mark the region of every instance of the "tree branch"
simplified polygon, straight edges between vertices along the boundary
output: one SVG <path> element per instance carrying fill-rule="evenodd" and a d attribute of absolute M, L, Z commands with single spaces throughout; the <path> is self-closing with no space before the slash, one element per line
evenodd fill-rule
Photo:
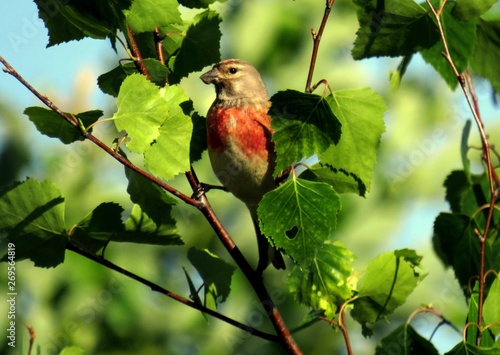
<path fill-rule="evenodd" d="M 154 183 L 172 194 L 188 204 L 196 207 L 200 210 L 216 233 L 223 244 L 244 274 L 253 288 L 276 331 L 279 343 L 291 354 L 300 354 L 302 353 L 287 328 L 275 304 L 271 298 L 265 286 L 261 277 L 257 275 L 241 252 L 237 247 L 211 207 L 204 193 L 198 198 L 193 198 L 186 195 L 148 173 L 138 168 L 125 158 L 109 147 L 96 137 L 82 128 L 75 118 L 64 113 L 46 97 L 42 95 L 34 88 L 4 59 L 0 55 L 0 62 L 4 64 L 4 71 L 12 75 L 26 87 L 31 92 L 36 96 L 48 107 L 57 113 L 65 120 L 79 130 L 83 137 L 91 141 L 121 163 Z M 194 191 L 198 190 L 201 186 L 192 168 L 186 175 Z M 78 252 L 80 249 L 73 248 L 72 251 Z M 99 262 L 103 265 L 109 266 L 108 262 L 103 263 Z"/>
<path fill-rule="evenodd" d="M 127 277 L 137 281 L 142 284 L 150 287 L 152 291 L 160 293 L 174 300 L 194 309 L 201 311 L 238 328 L 253 335 L 272 342 L 278 342 L 277 336 L 263 332 L 250 326 L 241 323 L 204 306 L 187 299 L 164 288 L 129 271 L 124 269 L 117 265 L 97 255 L 90 253 L 79 248 L 68 242 L 66 249 L 71 251 L 110 269 L 119 272 Z"/>

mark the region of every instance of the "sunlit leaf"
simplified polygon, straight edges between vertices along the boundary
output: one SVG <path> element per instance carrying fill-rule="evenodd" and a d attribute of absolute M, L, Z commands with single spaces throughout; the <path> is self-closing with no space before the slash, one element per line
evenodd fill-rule
<path fill-rule="evenodd" d="M 363 326 L 363 334 L 366 336 L 371 334 L 370 325 L 382 319 L 389 314 L 402 305 L 418 284 L 425 276 L 417 270 L 414 257 L 409 260 L 405 257 L 408 253 L 408 249 L 402 254 L 397 251 L 393 252 L 387 252 L 377 257 L 370 262 L 360 280 L 357 299 L 353 303 L 354 307 L 350 315 Z"/>
<path fill-rule="evenodd" d="M 297 266 L 293 269 L 289 277 L 289 288 L 299 303 L 304 304 L 313 309 L 320 309 L 324 310 L 326 316 L 330 318 L 334 317 L 338 306 L 351 296 L 351 289 L 348 280 L 352 273 L 351 263 L 354 258 L 353 253 L 339 242 L 334 243 L 327 241 L 313 259 L 310 266 L 302 270 Z"/>
<path fill-rule="evenodd" d="M 147 31 L 151 31 L 158 27 L 163 27 L 175 23 L 182 23 L 177 1 L 173 0 L 134 0 L 129 10 L 125 10 L 124 13 L 128 23 L 134 32 L 138 33 Z"/>
<path fill-rule="evenodd" d="M 327 101 L 335 115 L 342 124 L 342 136 L 338 145 L 332 145 L 324 152 L 319 154 L 320 161 L 325 165 L 354 176 L 363 186 L 358 189 L 363 197 L 365 191 L 370 191 L 372 174 L 382 133 L 385 131 L 383 116 L 387 106 L 379 94 L 368 88 L 357 88 L 359 89 L 340 90 L 327 97 Z"/>
<path fill-rule="evenodd" d="M 288 256 L 295 260 L 303 271 L 306 271 L 317 254 L 336 226 L 336 216 L 341 207 L 339 196 L 329 184 L 308 181 L 298 178 L 293 178 L 274 190 L 265 195 L 258 208 L 258 213 L 260 221 L 260 227 L 263 233 L 270 238 L 272 244 L 279 248 L 283 248 Z"/>
<path fill-rule="evenodd" d="M 192 104 L 186 96 L 181 87 L 171 85 L 160 90 L 160 94 L 164 101 L 168 103 L 168 107 L 165 120 L 159 129 L 159 135 L 153 143 L 145 153 L 145 163 L 147 168 L 154 174 L 164 179 L 169 180 L 179 173 L 190 170 L 190 151 L 191 137 L 193 129 L 193 123 L 191 119 L 184 110 L 185 105 L 189 107 L 186 111 L 190 111 Z"/>

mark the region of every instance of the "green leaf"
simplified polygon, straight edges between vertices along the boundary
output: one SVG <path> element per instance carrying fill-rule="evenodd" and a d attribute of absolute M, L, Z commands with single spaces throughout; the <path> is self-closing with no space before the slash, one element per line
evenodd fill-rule
<path fill-rule="evenodd" d="M 356 193 L 362 196 L 364 195 L 364 186 L 357 177 L 344 171 L 335 169 L 326 165 L 319 163 L 310 167 L 301 174 L 300 173 L 300 178 L 307 180 L 326 183 L 332 186 L 337 193 Z"/>
<path fill-rule="evenodd" d="M 125 79 L 121 87 L 117 101 L 118 110 L 114 117 L 117 130 L 126 130 L 131 140 L 126 142 L 127 147 L 132 151 L 144 153 L 146 166 L 153 174 L 167 180 L 172 179 L 176 174 L 189 170 L 190 166 L 190 160 L 189 153 L 193 123 L 188 115 L 192 110 L 192 104 L 179 86 L 170 86 L 159 89 L 142 75 L 132 74 Z"/>
<path fill-rule="evenodd" d="M 261 231 L 268 237 L 273 245 L 284 250 L 299 266 L 302 270 L 306 270 L 317 255 L 318 251 L 324 244 L 336 226 L 336 216 L 341 207 L 340 198 L 330 185 L 322 183 L 309 181 L 294 177 L 277 188 L 265 194 L 258 208 L 258 213 Z"/>
<path fill-rule="evenodd" d="M 479 242 L 473 231 L 476 225 L 470 217 L 458 214 L 440 213 L 436 219 L 434 225 L 433 245 L 436 252 L 446 266 L 451 266 L 464 292 L 469 293 L 469 280 L 479 274 L 479 263 L 480 247 Z M 490 255 L 491 250 L 486 253 Z M 488 265 L 490 261 L 486 260 Z"/>
<path fill-rule="evenodd" d="M 500 43 L 500 21 L 487 21 L 479 18 L 477 29 L 477 43 L 473 53 L 470 59 L 470 66 L 474 72 L 489 80 L 492 86 L 497 93 L 500 93 L 500 72 L 498 69 L 498 59 L 500 56 L 500 46 L 497 44 Z"/>
<path fill-rule="evenodd" d="M 75 245 L 79 247 L 84 246 L 86 250 L 89 250 L 95 253 L 98 250 L 109 241 L 114 241 L 114 235 L 123 230 L 123 225 L 121 217 L 123 209 L 119 204 L 107 202 L 109 203 L 102 203 L 80 221 L 76 226 L 72 228 L 72 233 L 69 239 L 73 242 L 76 241 Z"/>
<path fill-rule="evenodd" d="M 330 146 L 338 143 L 341 135 L 341 124 L 335 116 L 324 98 L 318 95 L 302 93 L 294 90 L 286 90 L 275 94 L 271 99 L 272 105 L 269 112 L 272 117 L 273 139 L 277 156 L 275 174 L 276 175 L 293 163 L 316 154 L 324 152 Z"/>
<path fill-rule="evenodd" d="M 122 84 L 118 95 L 117 102 L 118 111 L 113 116 L 116 127 L 119 131 L 126 130 L 130 140 L 126 142 L 127 147 L 132 151 L 137 152 L 145 152 L 160 134 L 160 127 L 168 116 L 168 112 L 170 108 L 168 104 L 160 95 L 158 87 L 146 79 L 143 75 L 137 74 L 132 74 L 125 79 Z"/>
<path fill-rule="evenodd" d="M 410 55 L 422 49 L 430 47 L 440 39 L 437 27 L 425 9 L 413 0 L 354 0 L 357 10 L 357 14 L 360 27 L 357 32 L 352 53 L 353 59 L 360 59 L 378 56 L 403 56 Z"/>
<path fill-rule="evenodd" d="M 464 207 L 463 202 L 464 196 L 466 192 L 470 189 L 471 185 L 464 171 L 460 170 L 461 171 L 454 171 L 448 175 L 445 180 L 444 185 L 446 189 L 446 199 L 450 205 L 451 211 L 455 213 L 461 213 Z"/>
<path fill-rule="evenodd" d="M 496 348 L 482 348 L 484 347 L 478 348 L 477 346 L 465 343 L 466 342 L 461 341 L 451 350 L 444 355 L 500 355 L 500 349 Z"/>
<path fill-rule="evenodd" d="M 327 101 L 335 115 L 342 124 L 342 136 L 338 145 L 332 145 L 324 152 L 319 154 L 320 160 L 323 164 L 355 176 L 362 186 L 359 190 L 363 197 L 365 191 L 370 191 L 371 179 L 373 170 L 382 133 L 385 131 L 383 116 L 386 109 L 385 103 L 379 94 L 368 88 L 353 89 L 336 91 L 332 96 L 327 97 Z"/>
<path fill-rule="evenodd" d="M 289 277 L 289 287 L 291 292 L 299 303 L 304 304 L 313 309 L 322 309 L 327 317 L 331 318 L 335 316 L 338 307 L 351 296 L 351 289 L 348 280 L 352 273 L 351 263 L 354 259 L 352 252 L 339 242 L 335 242 L 325 241 L 324 245 L 313 259 L 310 265 L 302 271 L 298 266 L 294 267 Z"/>
<path fill-rule="evenodd" d="M 217 1 L 222 3 L 226 1 L 227 0 L 179 0 L 179 4 L 180 4 L 188 8 L 208 8 L 209 5 Z"/>
<path fill-rule="evenodd" d="M 456 0 L 452 12 L 453 16 L 459 20 L 463 21 L 467 21 L 472 19 L 477 18 L 489 10 L 498 0 Z"/>
<path fill-rule="evenodd" d="M 451 13 L 452 3 L 447 3 L 441 16 L 441 20 L 450 53 L 457 70 L 461 73 L 467 66 L 476 43 L 476 22 L 472 21 L 462 22 L 455 19 Z M 439 41 L 428 49 L 422 50 L 421 53 L 425 61 L 433 66 L 446 82 L 453 90 L 458 84 L 457 78 L 447 60 L 443 57 L 444 47 L 442 41 Z"/>
<path fill-rule="evenodd" d="M 69 346 L 71 347 L 67 347 L 63 348 L 59 354 L 60 355 L 84 355 L 85 353 L 81 348 L 74 346 Z"/>
<path fill-rule="evenodd" d="M 215 310 L 218 303 L 224 302 L 227 298 L 230 292 L 230 288 L 232 275 L 235 271 L 235 267 L 229 264 L 207 250 L 198 250 L 192 247 L 188 251 L 188 258 L 191 263 L 197 270 L 204 282 L 205 298 L 204 304 L 207 307 Z"/>
<path fill-rule="evenodd" d="M 185 77 L 190 73 L 198 71 L 211 64 L 220 61 L 220 47 L 221 33 L 219 29 L 221 19 L 215 11 L 207 10 L 196 15 L 191 25 L 187 30 L 185 37 L 182 42 L 180 49 L 173 62 L 173 74 L 170 79 L 170 83 L 178 83 L 181 78 Z"/>
<path fill-rule="evenodd" d="M 182 23 L 177 1 L 173 0 L 134 0 L 129 10 L 125 10 L 124 13 L 127 21 L 134 33 L 152 31 L 156 28 L 166 26 L 170 24 L 175 24 Z"/>
<path fill-rule="evenodd" d="M 68 1 L 57 0 L 49 1 L 35 0 L 39 10 L 39 17 L 43 20 L 45 25 L 48 30 L 49 38 L 48 46 L 54 45 L 73 40 L 79 40 L 86 37 L 98 39 L 103 39 L 114 34 L 119 27 L 123 20 L 122 10 L 130 6 L 130 1 L 110 2 L 104 2 L 97 0 L 81 2 L 72 1 L 70 5 Z"/>
<path fill-rule="evenodd" d="M 371 334 L 371 330 L 369 325 L 378 321 L 386 316 L 402 305 L 418 284 L 425 276 L 417 271 L 415 263 L 416 259 L 414 256 L 407 260 L 409 251 L 405 250 L 401 255 L 401 251 L 387 252 L 377 257 L 369 263 L 359 283 L 358 297 L 353 303 L 353 309 L 350 315 L 363 326 L 363 335 L 367 336 Z"/>
<path fill-rule="evenodd" d="M 63 144 L 69 144 L 78 141 L 82 141 L 85 139 L 82 135 L 79 128 L 76 128 L 52 110 L 47 109 L 40 107 L 29 107 L 24 110 L 24 112 L 35 125 L 38 131 L 43 134 L 52 138 L 58 138 Z M 97 121 L 104 113 L 100 110 L 94 110 L 76 114 L 75 116 L 80 119 L 84 127 L 86 127 Z M 73 114 L 65 113 L 69 116 Z M 91 133 L 92 129 L 89 130 Z"/>
<path fill-rule="evenodd" d="M 422 354 L 431 355 L 435 354 L 438 355 L 439 353 L 430 341 L 424 338 L 416 332 L 412 326 L 408 324 L 405 324 L 398 327 L 388 335 L 382 339 L 381 344 L 376 347 L 375 355 L 397 355 L 401 354 L 412 355 L 418 355 Z"/>
<path fill-rule="evenodd" d="M 191 119 L 188 115 L 192 109 L 192 102 L 186 97 L 182 88 L 178 86 L 170 85 L 160 90 L 160 94 L 163 100 L 168 103 L 168 110 L 165 112 L 166 118 L 159 130 L 159 135 L 150 147 L 145 153 L 145 165 L 152 173 L 166 180 L 169 180 L 179 173 L 190 170 L 190 151 L 191 137 L 193 129 L 193 123 Z"/>
<path fill-rule="evenodd" d="M 485 325 L 496 324 L 495 326 L 488 328 L 497 336 L 500 332 L 500 327 L 499 323 L 500 317 L 500 277 L 497 275 L 490 288 L 487 296 L 483 306 L 483 316 L 485 323 Z"/>
<path fill-rule="evenodd" d="M 183 41 L 186 36 L 186 33 L 189 23 L 186 22 L 181 24 L 172 24 L 168 26 L 164 27 L 160 29 L 160 35 L 164 37 L 162 43 L 164 55 L 165 58 L 170 58 L 176 55 L 180 48 Z"/>
<path fill-rule="evenodd" d="M 124 230 L 113 236 L 112 241 L 121 242 L 128 242 L 144 244 L 161 245 L 182 245 L 184 244 L 180 237 L 174 220 L 170 218 L 170 213 L 165 211 L 166 217 L 162 223 L 156 223 L 155 221 L 142 211 L 139 205 L 134 205 L 131 213 L 129 217 L 125 222 L 124 226 L 125 226 Z"/>
<path fill-rule="evenodd" d="M 175 221 L 171 215 L 172 206 L 176 204 L 176 200 L 170 196 L 158 186 L 145 177 L 125 167 L 125 174 L 129 182 L 127 188 L 131 201 L 139 205 L 144 212 L 158 225 L 166 224 L 175 225 Z"/>
<path fill-rule="evenodd" d="M 121 85 L 127 76 L 135 73 L 139 73 L 136 66 L 132 61 L 118 66 L 110 71 L 99 76 L 97 80 L 101 91 L 117 98 Z M 160 87 L 165 86 L 169 72 L 169 70 L 158 60 L 149 58 L 145 58 L 143 61 L 147 68 L 151 77 L 151 81 Z"/>
<path fill-rule="evenodd" d="M 0 234 L 6 235 L 9 242 L 15 244 L 16 260 L 31 259 L 38 267 L 54 267 L 63 262 L 67 240 L 64 219 L 64 199 L 59 191 L 53 183 L 49 181 L 40 182 L 29 177 L 26 181 L 16 183 L 0 189 Z M 1 260 L 6 261 L 6 255 Z"/>

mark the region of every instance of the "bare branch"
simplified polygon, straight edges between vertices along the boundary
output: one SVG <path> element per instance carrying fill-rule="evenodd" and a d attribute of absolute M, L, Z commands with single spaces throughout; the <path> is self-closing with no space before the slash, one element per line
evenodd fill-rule
<path fill-rule="evenodd" d="M 311 33 L 313 41 L 313 49 L 310 64 L 308 76 L 306 83 L 305 92 L 310 93 L 318 86 L 318 84 L 311 88 L 312 79 L 314 72 L 317 56 L 318 51 L 323 32 L 325 28 L 326 24 L 328 18 L 335 0 L 326 0 L 326 4 L 324 14 L 318 31 L 311 29 Z"/>

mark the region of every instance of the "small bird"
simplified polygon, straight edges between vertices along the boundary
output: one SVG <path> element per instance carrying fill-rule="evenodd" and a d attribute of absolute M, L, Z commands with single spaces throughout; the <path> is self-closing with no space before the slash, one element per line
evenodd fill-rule
<path fill-rule="evenodd" d="M 212 167 L 216 175 L 224 187 L 236 197 L 246 204 L 249 210 L 256 230 L 259 254 L 258 272 L 262 273 L 271 262 L 278 269 L 285 269 L 285 264 L 281 253 L 270 245 L 266 237 L 261 233 L 257 218 L 257 208 L 265 193 L 278 187 L 272 175 L 276 164 L 276 157 L 272 140 L 271 117 L 267 114 L 271 104 L 266 88 L 258 71 L 250 64 L 244 61 L 236 59 L 229 59 L 218 63 L 209 71 L 200 77 L 205 84 L 214 84 L 216 92 L 216 97 L 207 114 L 207 133 L 208 151 Z"/>

